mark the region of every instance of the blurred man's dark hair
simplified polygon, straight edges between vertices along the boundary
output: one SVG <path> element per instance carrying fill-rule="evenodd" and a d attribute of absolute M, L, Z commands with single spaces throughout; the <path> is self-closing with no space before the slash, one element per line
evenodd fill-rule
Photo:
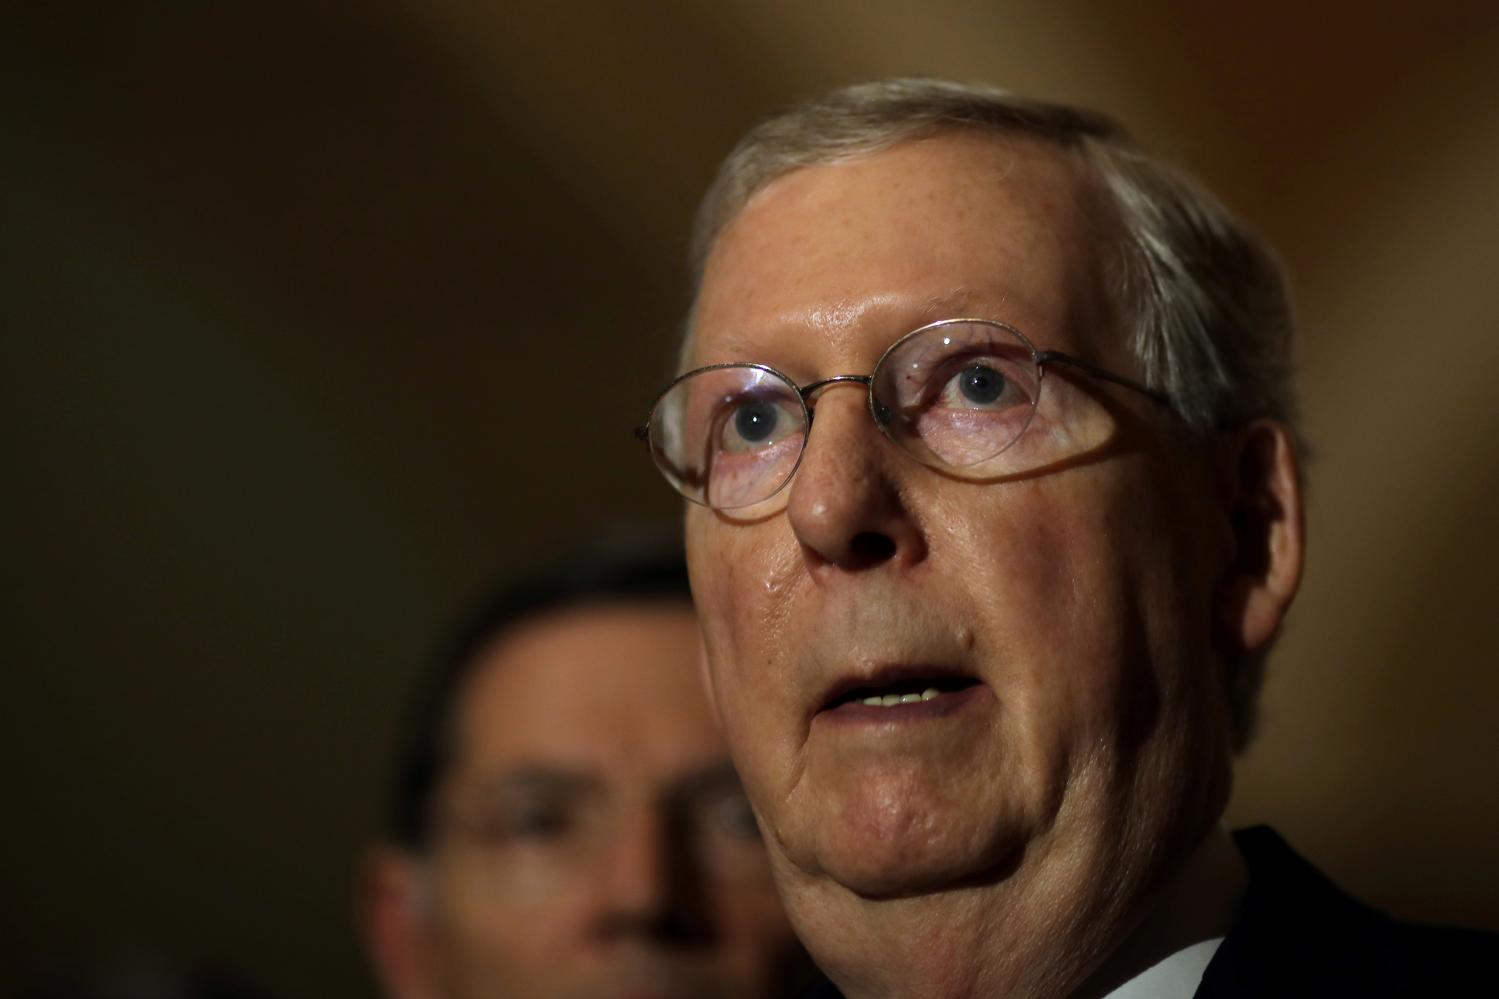
<path fill-rule="evenodd" d="M 499 582 L 450 631 L 421 680 L 399 746 L 395 781 L 387 818 L 387 834 L 393 843 L 416 853 L 429 845 L 428 808 L 432 793 L 448 766 L 451 750 L 451 723 L 458 692 L 482 649 L 500 635 L 522 623 L 556 611 L 624 602 L 692 602 L 681 545 L 655 533 L 606 535 L 580 545 L 538 567 L 510 575 Z"/>

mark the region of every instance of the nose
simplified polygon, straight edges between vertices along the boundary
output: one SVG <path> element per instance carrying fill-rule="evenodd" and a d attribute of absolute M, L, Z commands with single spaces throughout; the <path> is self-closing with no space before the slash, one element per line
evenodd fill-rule
<path fill-rule="evenodd" d="M 703 938 L 707 932 L 690 859 L 669 815 L 659 810 L 641 810 L 625 818 L 606 854 L 606 865 L 600 876 L 601 901 L 597 930 L 603 938 L 634 937 L 675 944 L 687 943 Z"/>
<path fill-rule="evenodd" d="M 906 462 L 874 424 L 863 403 L 865 396 L 852 385 L 831 386 L 817 399 L 815 419 L 787 501 L 788 519 L 806 557 L 816 570 L 829 567 L 845 571 L 861 571 L 887 564 L 904 566 L 918 563 L 926 554 L 925 538 L 901 494 L 900 477 L 909 473 Z"/>

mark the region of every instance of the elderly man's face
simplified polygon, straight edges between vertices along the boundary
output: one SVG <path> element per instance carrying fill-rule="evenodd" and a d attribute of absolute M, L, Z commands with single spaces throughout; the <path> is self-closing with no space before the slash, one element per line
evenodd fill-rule
<path fill-rule="evenodd" d="M 625 605 L 558 612 L 521 625 L 482 651 L 458 700 L 454 760 L 436 793 L 433 842 L 427 857 L 410 861 L 404 936 L 386 950 L 387 983 L 393 994 L 414 999 L 601 999 L 630 996 L 712 999 L 771 995 L 797 948 L 770 876 L 760 838 L 700 689 L 697 622 L 688 606 Z"/>
<path fill-rule="evenodd" d="M 1136 862 L 1190 843 L 1217 819 L 1227 792 L 1229 743 L 1220 661 L 1213 651 L 1214 579 L 1231 557 L 1233 533 L 1214 500 L 1213 474 L 1170 414 L 1136 393 L 1059 372 L 1050 373 L 1029 435 L 1048 435 L 1067 452 L 1035 472 L 998 481 L 967 481 L 918 464 L 880 434 L 864 405 L 864 389 L 844 383 L 821 391 L 804 457 L 780 507 L 723 513 L 692 506 L 687 525 L 690 566 L 708 647 L 711 688 L 733 754 L 768 833 L 778 876 L 801 930 L 819 933 L 817 901 L 848 888 L 867 900 L 983 883 L 1051 899 L 1059 922 L 1150 865 Z M 935 319 L 965 316 L 1000 320 L 1021 329 L 1039 349 L 1058 349 L 1139 378 L 1106 293 L 1111 276 L 1099 251 L 1111 234 L 1081 167 L 1039 144 L 952 133 L 844 163 L 800 169 L 765 187 L 722 233 L 710 258 L 697 308 L 693 364 L 764 361 L 803 383 L 837 374 L 866 374 L 900 334 Z M 933 690 L 936 698 L 892 707 L 865 706 L 863 696 Z"/>

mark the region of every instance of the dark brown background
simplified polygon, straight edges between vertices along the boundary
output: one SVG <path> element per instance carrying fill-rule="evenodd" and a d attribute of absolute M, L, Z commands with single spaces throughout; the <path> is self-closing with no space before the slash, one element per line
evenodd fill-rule
<path fill-rule="evenodd" d="M 139 946 L 242 968 L 286 997 L 359 996 L 368 989 L 345 914 L 351 860 L 374 826 L 395 714 L 434 629 L 494 570 L 607 519 L 670 521 L 677 511 L 627 434 L 668 367 L 689 216 L 718 159 L 746 126 L 800 94 L 873 76 L 922 73 L 983 80 L 1114 111 L 1152 147 L 1195 171 L 1282 247 L 1299 289 L 1306 423 L 1318 454 L 1312 469 L 1310 570 L 1268 689 L 1265 734 L 1244 763 L 1233 819 L 1272 821 L 1348 886 L 1407 915 L 1499 926 L 1499 733 L 1496 413 L 1492 386 L 1499 371 L 1499 73 L 1499 24 L 1487 3 L 1323 4 L 1269 0 L 1243 10 L 1171 0 L 1126 4 L 791 2 L 486 4 L 374 0 L 360 3 L 130 3 L 7 15 L 0 36 L 0 362 L 6 454 L 5 671 L 0 730 L 8 774 L 0 880 L 0 985 L 39 965 Z"/>

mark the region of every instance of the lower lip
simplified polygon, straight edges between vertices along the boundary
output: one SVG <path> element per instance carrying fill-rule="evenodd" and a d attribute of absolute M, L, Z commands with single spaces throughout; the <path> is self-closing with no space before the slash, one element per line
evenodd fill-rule
<path fill-rule="evenodd" d="M 975 684 L 960 690 L 942 693 L 933 699 L 886 706 L 867 705 L 857 701 L 846 702 L 834 708 L 822 711 L 815 717 L 828 724 L 848 725 L 899 724 L 946 718 L 977 707 L 989 694 L 988 688 L 982 684 Z"/>

